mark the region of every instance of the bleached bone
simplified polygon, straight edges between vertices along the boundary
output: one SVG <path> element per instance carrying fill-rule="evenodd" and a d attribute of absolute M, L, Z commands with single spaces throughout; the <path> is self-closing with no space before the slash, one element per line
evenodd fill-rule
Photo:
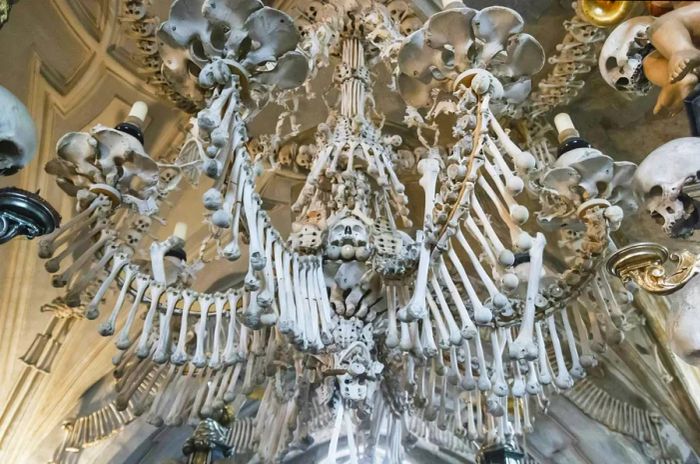
<path fill-rule="evenodd" d="M 549 362 L 547 357 L 544 339 L 541 327 L 541 324 L 538 320 L 535 324 L 536 335 L 538 347 L 538 379 L 540 384 L 545 385 L 550 384 L 552 380 Z"/>
<path fill-rule="evenodd" d="M 222 89 L 219 93 L 212 98 L 207 107 L 198 113 L 197 118 L 198 127 L 205 133 L 210 134 L 212 130 L 213 130 L 221 125 L 222 117 L 222 111 L 232 95 L 234 90 L 233 85 L 228 85 Z"/>
<path fill-rule="evenodd" d="M 289 277 L 284 271 L 284 250 L 279 240 L 275 240 L 273 247 L 273 252 L 274 272 L 276 280 L 277 300 L 276 302 L 279 310 L 279 317 L 278 330 L 282 333 L 288 334 L 291 330 L 291 316 L 287 295 L 286 281 Z"/>
<path fill-rule="evenodd" d="M 467 410 L 467 435 L 470 440 L 474 440 L 478 438 L 479 433 L 477 431 L 476 422 L 475 424 L 474 404 L 473 395 L 479 394 L 469 390 L 468 394 L 468 399 L 466 404 Z"/>
<path fill-rule="evenodd" d="M 463 343 L 464 363 L 463 373 L 464 371 L 463 377 L 461 381 L 461 388 L 467 391 L 471 391 L 476 389 L 476 382 L 473 375 L 472 368 L 472 358 L 470 344 L 469 340 L 464 339 Z"/>
<path fill-rule="evenodd" d="M 397 305 L 396 298 L 396 287 L 387 287 L 386 291 L 387 295 L 387 330 L 385 339 L 385 343 L 388 348 L 396 348 L 399 344 L 399 338 L 396 314 Z"/>
<path fill-rule="evenodd" d="M 461 344 L 462 338 L 461 333 L 455 321 L 449 306 L 443 294 L 443 292 L 438 282 L 435 274 L 433 273 L 430 278 L 430 282 L 436 297 L 439 307 L 442 312 L 443 320 L 446 322 L 449 333 L 449 342 L 453 345 L 457 346 Z"/>
<path fill-rule="evenodd" d="M 185 350 L 186 346 L 189 317 L 189 312 L 192 306 L 197 299 L 198 295 L 190 289 L 186 289 L 182 292 L 183 306 L 180 318 L 180 329 L 176 348 L 170 359 L 173 364 L 178 365 L 184 364 L 187 360 L 187 354 Z"/>
<path fill-rule="evenodd" d="M 81 236 L 77 239 L 69 244 L 61 253 L 45 262 L 44 266 L 47 271 L 51 273 L 57 272 L 59 269 L 62 261 L 67 257 L 72 255 L 74 251 L 75 251 L 90 243 L 91 243 L 93 236 L 100 234 L 109 226 L 109 222 L 104 219 L 100 219 L 94 227 L 90 229 L 88 233 Z"/>
<path fill-rule="evenodd" d="M 183 420 L 181 416 L 183 412 L 183 406 L 186 399 L 190 392 L 187 387 L 190 379 L 193 377 L 195 369 L 189 369 L 181 375 L 179 377 L 175 382 L 174 388 L 171 389 L 170 396 L 174 396 L 173 402 L 165 402 L 165 404 L 169 403 L 169 410 L 164 419 L 164 424 L 168 426 L 177 426 L 182 425 Z"/>
<path fill-rule="evenodd" d="M 317 303 L 318 315 L 321 327 L 321 340 L 324 345 L 330 345 L 333 341 L 331 326 L 330 303 L 327 296 L 325 283 L 323 279 L 323 271 L 321 259 L 313 259 L 309 271 L 308 279 L 309 279 L 313 297 L 314 297 Z"/>
<path fill-rule="evenodd" d="M 296 301 L 295 282 L 295 275 L 293 270 L 294 266 L 292 261 L 293 255 L 285 251 L 282 253 L 283 257 L 284 292 L 286 302 L 289 307 L 288 309 L 289 319 L 289 327 L 280 327 L 280 330 L 287 330 L 282 333 L 298 333 L 299 327 L 299 323 L 297 315 L 298 311 Z"/>
<path fill-rule="evenodd" d="M 602 354 L 606 351 L 607 346 L 602 336 L 598 319 L 598 315 L 596 311 L 591 311 L 587 311 L 590 324 L 592 334 L 593 338 L 591 347 L 594 352 Z"/>
<path fill-rule="evenodd" d="M 250 180 L 244 189 L 243 196 L 243 202 L 244 208 L 250 240 L 249 249 L 249 260 L 252 270 L 259 271 L 263 269 L 265 265 L 264 251 L 259 240 L 259 233 L 257 229 L 257 216 L 259 209 L 259 196 L 255 191 Z"/>
<path fill-rule="evenodd" d="M 214 390 L 211 384 L 214 371 L 209 369 L 199 375 L 204 378 L 202 378 L 196 391 L 194 398 L 190 402 L 188 400 L 190 412 L 186 422 L 191 425 L 196 425 L 201 420 L 200 415 L 200 411 L 205 397 L 208 390 Z"/>
<path fill-rule="evenodd" d="M 417 231 L 416 242 L 419 243 L 420 248 L 418 269 L 416 274 L 414 292 L 412 297 L 405 309 L 404 320 L 413 320 L 422 319 L 427 311 L 425 305 L 425 294 L 426 294 L 428 274 L 430 270 L 430 254 L 429 243 L 427 233 L 433 223 L 432 218 L 435 202 L 435 194 L 438 174 L 440 169 L 440 164 L 438 160 L 432 157 L 421 159 L 418 164 L 418 171 L 421 175 L 419 182 L 424 191 L 424 203 L 425 207 L 424 228 L 423 232 Z"/>
<path fill-rule="evenodd" d="M 400 337 L 398 345 L 400 349 L 404 352 L 409 352 L 416 349 L 415 342 L 413 338 L 410 330 L 409 323 L 401 322 L 400 324 L 401 328 L 400 333 Z"/>
<path fill-rule="evenodd" d="M 541 390 L 541 386 L 538 379 L 536 367 L 534 361 L 527 361 L 528 370 L 526 387 L 527 391 L 530 395 L 534 395 L 538 394 Z"/>
<path fill-rule="evenodd" d="M 235 348 L 236 338 L 236 322 L 237 307 L 239 299 L 239 294 L 235 291 L 229 291 L 227 295 L 229 307 L 229 321 L 227 333 L 226 344 L 223 355 L 223 361 L 225 365 L 230 365 L 237 361 Z"/>
<path fill-rule="evenodd" d="M 425 318 L 423 318 L 421 339 L 421 343 L 423 346 L 424 356 L 431 358 L 437 355 L 438 351 L 433 335 L 431 320 L 430 316 L 427 313 Z M 406 323 L 402 323 L 402 331 L 403 329 L 403 324 Z"/>
<path fill-rule="evenodd" d="M 442 394 L 440 395 L 439 410 L 438 408 L 437 423 L 438 429 L 443 431 L 447 429 L 446 400 L 447 402 L 447 377 L 442 375 Z"/>
<path fill-rule="evenodd" d="M 241 255 L 239 243 L 238 244 L 241 218 L 241 213 L 243 206 L 243 198 L 244 192 L 247 182 L 246 174 L 247 170 L 247 166 L 242 166 L 237 180 L 236 187 L 235 202 L 233 206 L 232 221 L 232 229 L 231 240 L 224 248 L 222 253 L 225 258 L 232 261 L 237 260 Z"/>
<path fill-rule="evenodd" d="M 485 170 L 495 185 L 500 195 L 508 208 L 509 217 L 518 225 L 522 225 L 526 223 L 529 218 L 529 210 L 525 207 L 519 204 L 513 197 L 504 184 L 493 165 L 485 158 L 483 166 Z"/>
<path fill-rule="evenodd" d="M 491 336 L 492 354 L 492 365 L 493 371 L 491 380 L 493 393 L 499 397 L 503 397 L 507 395 L 509 391 L 508 385 L 505 379 L 504 370 L 503 372 L 502 356 L 500 344 L 496 330 L 492 330 L 490 336 Z"/>
<path fill-rule="evenodd" d="M 166 290 L 166 309 L 165 313 L 159 313 L 159 336 L 156 345 L 156 349 L 153 355 L 153 361 L 158 364 L 164 364 L 168 359 L 168 351 L 170 347 L 171 338 L 170 329 L 170 324 L 175 307 L 181 296 L 181 290 L 178 288 L 173 288 L 171 287 Z"/>
<path fill-rule="evenodd" d="M 54 231 L 42 237 L 39 243 L 39 257 L 45 259 L 51 257 L 58 246 L 74 236 L 66 233 L 72 229 L 81 229 L 100 218 L 102 214 L 92 214 L 99 208 L 105 208 L 112 203 L 106 197 L 99 195 L 91 202 L 89 206 Z"/>
<path fill-rule="evenodd" d="M 581 348 L 580 364 L 584 367 L 593 367 L 597 365 L 597 359 L 591 348 L 588 329 L 587 329 L 577 306 L 572 309 L 574 315 L 574 319 L 577 329 L 578 337 Z"/>
<path fill-rule="evenodd" d="M 71 306 L 80 304 L 81 295 L 88 286 L 93 283 L 96 274 L 104 269 L 120 248 L 119 244 L 112 242 L 105 246 L 103 253 L 99 260 L 90 267 L 87 271 L 82 273 L 70 286 L 65 298 L 67 304 Z"/>
<path fill-rule="evenodd" d="M 535 158 L 530 153 L 522 151 L 510 138 L 504 131 L 497 118 L 489 118 L 489 123 L 494 132 L 495 132 L 499 142 L 506 152 L 511 158 L 517 170 L 521 174 L 525 174 L 536 166 Z"/>
<path fill-rule="evenodd" d="M 164 259 L 167 252 L 177 247 L 181 248 L 184 247 L 184 240 L 180 237 L 174 235 L 161 242 L 153 242 L 150 247 L 150 253 L 151 267 L 154 281 L 161 284 L 166 284 L 167 278 L 165 271 Z"/>
<path fill-rule="evenodd" d="M 460 374 L 457 362 L 457 347 L 451 345 L 450 350 L 449 370 L 446 377 L 451 385 L 457 385 L 459 382 Z"/>
<path fill-rule="evenodd" d="M 98 250 L 104 248 L 113 242 L 116 236 L 115 232 L 111 230 L 102 231 L 100 238 L 86 250 L 62 273 L 52 277 L 52 285 L 55 287 L 65 287 L 72 278 L 74 273 L 83 269 L 88 260 L 94 257 Z"/>
<path fill-rule="evenodd" d="M 135 371 L 134 374 L 130 376 L 127 383 L 126 382 L 118 394 L 115 402 L 118 409 L 125 410 L 128 406 L 134 394 L 151 372 L 151 366 L 146 362 L 141 362 Z"/>
<path fill-rule="evenodd" d="M 513 174 L 510 168 L 505 161 L 500 151 L 491 138 L 487 137 L 484 147 L 484 151 L 491 157 L 501 172 L 500 173 L 504 178 L 506 182 L 506 186 L 509 192 L 513 195 L 517 195 L 522 192 L 524 185 L 523 179 Z"/>
<path fill-rule="evenodd" d="M 492 314 L 490 310 L 483 305 L 478 296 L 459 258 L 451 246 L 448 250 L 448 256 L 453 266 L 457 272 L 465 289 L 473 310 L 474 318 L 478 323 L 483 324 L 490 322 L 492 318 Z"/>
<path fill-rule="evenodd" d="M 212 346 L 211 349 L 211 354 L 208 365 L 211 369 L 219 369 L 221 365 L 220 339 L 221 337 L 220 333 L 223 329 L 222 325 L 223 319 L 223 310 L 228 301 L 227 295 L 219 293 L 214 295 L 215 301 L 215 323 Z"/>
<path fill-rule="evenodd" d="M 432 360 L 430 369 L 428 377 L 428 388 L 426 393 L 427 399 L 427 403 L 424 409 L 423 415 L 424 419 L 430 422 L 434 421 L 437 416 L 437 409 L 434 404 L 435 400 L 435 389 L 438 375 L 437 374 L 436 361 L 437 357 Z"/>
<path fill-rule="evenodd" d="M 460 331 L 462 337 L 466 339 L 471 339 L 475 334 L 476 328 L 469 315 L 460 294 L 453 281 L 445 264 L 442 255 L 438 262 L 440 275 L 442 280 L 446 285 L 450 294 L 452 300 L 457 308 L 462 324 Z"/>
<path fill-rule="evenodd" d="M 484 212 L 478 199 L 474 191 L 471 195 L 471 204 L 472 210 L 476 215 L 479 220 L 489 242 L 493 248 L 500 264 L 506 266 L 511 266 L 514 261 L 514 256 L 511 250 L 506 248 L 491 225 L 489 218 Z M 467 222 L 467 226 L 469 227 L 469 222 Z"/>
<path fill-rule="evenodd" d="M 527 252 L 532 244 L 532 238 L 528 233 L 521 229 L 519 225 L 511 218 L 511 213 L 503 204 L 500 198 L 493 190 L 484 177 L 479 177 L 478 182 L 479 187 L 484 191 L 494 206 L 499 216 L 509 231 L 511 242 L 517 250 Z"/>
<path fill-rule="evenodd" d="M 523 313 L 522 320 L 517 337 L 510 346 L 509 352 L 511 359 L 524 359 L 533 360 L 537 358 L 538 354 L 538 349 L 533 340 L 533 327 L 536 309 L 535 303 L 538 293 L 541 276 L 543 253 L 545 242 L 544 236 L 540 233 L 537 233 L 533 245 L 529 251 L 530 261 L 525 307 Z"/>
<path fill-rule="evenodd" d="M 578 379 L 585 377 L 585 371 L 580 362 L 579 356 L 576 345 L 576 341 L 571 327 L 566 308 L 561 311 L 562 320 L 565 332 L 568 347 L 572 363 L 572 367 L 568 370 L 573 378 Z"/>
<path fill-rule="evenodd" d="M 433 298 L 431 293 L 427 292 L 426 295 L 426 300 L 430 309 L 430 313 L 437 326 L 439 339 L 439 343 L 438 344 L 441 349 L 446 349 L 450 346 L 449 334 L 440 310 L 437 305 Z M 461 342 L 461 336 L 460 339 Z"/>
<path fill-rule="evenodd" d="M 464 223 L 470 235 L 475 239 L 476 239 L 482 249 L 483 255 L 490 264 L 493 272 L 495 274 L 500 266 L 510 266 L 514 263 L 515 256 L 510 252 L 505 253 L 503 256 L 497 257 L 495 256 L 494 251 L 488 241 L 479 228 L 473 218 L 469 214 L 465 218 Z"/>
<path fill-rule="evenodd" d="M 123 304 L 133 279 L 136 275 L 139 269 L 137 265 L 129 264 L 126 268 L 123 281 L 122 286 L 112 311 L 108 319 L 99 326 L 98 331 L 102 336 L 109 336 L 114 333 L 116 320 Z"/>
<path fill-rule="evenodd" d="M 558 388 L 565 390 L 571 388 L 573 385 L 573 380 L 567 368 L 563 353 L 557 332 L 553 315 L 547 316 L 547 322 L 550 335 L 550 339 L 554 348 L 556 363 L 558 372 L 555 378 L 555 383 Z"/>
<path fill-rule="evenodd" d="M 265 238 L 265 266 L 263 270 L 264 281 L 264 285 L 262 290 L 258 296 L 258 304 L 269 311 L 272 306 L 275 299 L 276 289 L 273 267 L 274 267 L 272 250 L 275 242 L 272 231 L 272 228 L 268 226 L 264 216 L 260 215 L 261 219 L 260 223 L 264 225 L 258 229 L 265 235 L 264 240 Z M 272 324 L 264 324 L 268 325 Z"/>
<path fill-rule="evenodd" d="M 148 357 L 151 350 L 149 344 L 154 317 L 160 303 L 160 299 L 166 288 L 164 283 L 153 281 L 150 287 L 150 295 L 151 301 L 149 309 L 146 315 L 137 347 L 136 354 L 141 359 Z"/>
<path fill-rule="evenodd" d="M 191 361 L 194 366 L 201 368 L 205 367 L 206 363 L 205 346 L 204 344 L 207 331 L 208 312 L 210 307 L 214 301 L 214 297 L 209 294 L 200 294 L 198 298 L 200 317 L 196 327 L 196 344 L 195 353 Z"/>
<path fill-rule="evenodd" d="M 472 265 L 475 269 L 480 279 L 486 288 L 489 294 L 491 303 L 495 309 L 502 310 L 509 305 L 509 301 L 507 297 L 500 292 L 488 274 L 484 269 L 476 255 L 466 240 L 461 230 L 457 229 L 455 236 L 458 242 L 467 254 Z M 481 323 L 487 323 L 491 320 L 485 321 L 477 320 Z"/>
<path fill-rule="evenodd" d="M 492 385 L 490 380 L 488 376 L 485 358 L 484 355 L 483 348 L 479 331 L 477 331 L 475 341 L 478 362 L 479 368 L 479 378 L 477 384 L 479 390 L 483 392 L 491 390 Z"/>
<path fill-rule="evenodd" d="M 223 198 L 222 206 L 214 212 L 211 217 L 211 221 L 216 227 L 225 228 L 231 227 L 233 219 L 232 211 L 237 202 L 238 183 L 240 180 L 240 175 L 244 161 L 244 157 L 238 152 L 235 157 L 229 178 L 226 193 Z"/>
<path fill-rule="evenodd" d="M 294 332 L 295 342 L 302 347 L 308 345 L 305 320 L 308 309 L 304 295 L 302 295 L 299 258 L 297 254 L 292 255 L 292 280 L 294 284 L 292 288 L 294 296 L 295 306 L 296 311 L 295 316 L 296 325 L 295 326 L 296 331 Z"/>
<path fill-rule="evenodd" d="M 160 388 L 156 391 L 147 416 L 146 422 L 152 425 L 159 427 L 163 425 L 163 421 L 162 416 L 158 413 L 163 397 L 166 396 L 169 391 L 169 387 L 173 381 L 180 374 L 178 366 L 171 364 L 168 372 L 164 378 Z"/>
<path fill-rule="evenodd" d="M 113 259 L 111 271 L 102 283 L 98 290 L 89 304 L 87 305 L 85 314 L 87 319 L 93 320 L 99 316 L 99 312 L 98 308 L 104 295 L 112 282 L 116 277 L 124 266 L 130 261 L 130 256 L 125 252 L 117 252 Z"/>

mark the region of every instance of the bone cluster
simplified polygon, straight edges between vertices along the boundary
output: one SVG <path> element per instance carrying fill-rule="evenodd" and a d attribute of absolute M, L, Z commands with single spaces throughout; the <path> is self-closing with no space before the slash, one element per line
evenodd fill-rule
<path fill-rule="evenodd" d="M 72 133 L 63 138 L 49 168 L 65 191 L 79 199 L 77 216 L 40 242 L 40 255 L 72 305 L 84 304 L 87 318 L 97 320 L 100 334 L 115 338 L 118 411 L 129 407 L 155 425 L 200 424 L 199 433 L 220 444 L 226 432 L 213 422 L 228 408 L 238 413 L 249 397 L 260 400 L 254 420 L 233 422 L 225 449 L 253 450 L 267 463 L 307 445 L 322 421 L 314 421 L 312 405 L 327 407 L 330 461 L 340 458 L 339 439 L 345 435 L 351 457 L 371 457 L 382 439 L 393 463 L 404 459 L 403 446 L 436 429 L 446 444 L 465 436 L 475 443 L 511 442 L 531 430 L 536 409 L 546 407 L 548 394 L 571 388 L 628 327 L 629 294 L 596 273 L 628 205 L 626 185 L 634 169 L 590 148 L 554 162 L 547 143 L 530 141 L 529 151 L 512 134 L 505 107 L 522 102 L 530 90 L 530 76 L 541 69 L 545 57 L 536 39 L 522 32 L 523 19 L 510 8 L 451 8 L 432 16 L 422 28 L 407 20 L 400 3 L 347 2 L 342 17 L 327 14 L 335 6 L 312 3 L 297 31 L 289 16 L 254 1 L 176 0 L 158 35 L 163 76 L 178 95 L 198 108 L 180 165 L 160 165 L 131 136 L 100 127 L 88 134 Z M 256 188 L 258 175 L 267 167 L 259 155 L 282 147 L 280 133 L 263 141 L 269 146 L 255 150 L 246 125 L 274 90 L 290 92 L 332 58 L 338 62 L 331 82 L 338 96 L 307 148 L 302 190 L 292 205 L 294 221 L 288 238 L 275 228 Z M 180 227 L 163 241 L 153 237 L 154 227 L 168 207 L 168 195 L 180 185 L 183 170 L 193 166 L 211 180 L 202 200 L 207 239 L 193 244 Z M 400 136 L 387 134 L 372 92 L 372 64 L 383 59 L 397 70 L 398 91 L 408 103 L 406 125 L 416 130 L 420 147 L 412 147 Z M 212 259 L 245 262 L 246 275 L 216 291 L 194 291 L 191 280 Z M 440 144 L 435 118 L 449 113 L 455 118 L 451 144 Z M 408 199 L 407 183 L 416 180 L 422 192 L 423 217 Z M 561 273 L 548 263 L 554 253 L 568 266 Z"/>

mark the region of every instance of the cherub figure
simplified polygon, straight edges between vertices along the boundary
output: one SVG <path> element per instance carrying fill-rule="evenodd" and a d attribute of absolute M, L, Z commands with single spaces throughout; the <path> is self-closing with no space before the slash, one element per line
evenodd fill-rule
<path fill-rule="evenodd" d="M 649 27 L 648 36 L 655 49 L 644 60 L 644 72 L 648 80 L 662 89 L 655 108 L 655 112 L 665 109 L 672 111 L 680 109 L 683 100 L 694 88 L 698 83 L 698 77 L 693 71 L 700 66 L 700 50 L 695 45 L 700 42 L 700 3 L 694 2 L 672 2 L 675 9 L 657 18 Z"/>
<path fill-rule="evenodd" d="M 602 76 L 612 87 L 632 95 L 644 95 L 649 89 L 649 83 L 656 85 L 661 89 L 653 112 L 674 114 L 682 110 L 684 98 L 699 84 L 699 78 L 695 71 L 700 65 L 700 49 L 695 45 L 700 43 L 700 2 L 652 2 L 652 7 L 668 12 L 657 18 L 646 16 L 632 18 L 619 25 L 609 36 L 602 49 L 599 64 Z"/>

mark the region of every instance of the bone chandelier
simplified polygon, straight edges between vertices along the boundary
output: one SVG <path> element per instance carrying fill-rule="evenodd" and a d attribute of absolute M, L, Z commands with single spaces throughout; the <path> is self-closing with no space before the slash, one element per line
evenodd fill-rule
<path fill-rule="evenodd" d="M 519 143 L 512 139 L 511 123 L 529 113 L 531 78 L 544 65 L 544 52 L 515 11 L 496 6 L 477 11 L 455 2 L 422 24 L 400 3 L 363 0 L 313 4 L 295 25 L 290 17 L 255 0 L 174 0 L 169 19 L 156 30 L 139 22 L 147 12 L 141 2 L 127 2 L 134 33 L 145 39 L 157 36 L 158 77 L 178 106 L 196 112 L 193 127 L 175 164 L 164 164 L 147 155 L 140 139 L 146 108 L 137 103 L 128 121 L 115 129 L 97 125 L 90 133 L 69 133 L 58 142 L 58 156 L 46 166 L 66 193 L 77 198 L 78 215 L 40 241 L 40 254 L 69 305 L 84 308 L 87 319 L 100 319 L 99 333 L 116 338 L 117 404 L 156 425 L 199 424 L 184 450 L 192 462 L 209 462 L 215 455 L 254 450 L 265 463 L 280 460 L 322 440 L 329 440 L 328 461 L 385 458 L 400 463 L 412 447 L 451 436 L 474 450 L 500 445 L 513 448 L 533 426 L 534 409 L 546 407 L 548 393 L 571 388 L 609 343 L 621 341 L 630 295 L 598 271 L 629 202 L 628 186 L 635 165 L 616 162 L 593 148 L 577 148 L 555 160 L 530 120 Z M 199 179 L 200 172 L 214 181 L 202 200 L 209 231 L 193 260 L 186 252 L 186 226 L 177 225 L 169 239 L 149 241 L 149 231 L 173 191 Z M 297 218 L 287 239 L 274 227 L 256 189 L 256 177 L 264 170 L 293 169 L 305 174 L 304 186 L 291 207 Z M 310 95 L 308 83 L 331 61 L 336 62 L 332 83 L 339 96 L 309 144 L 293 148 L 285 141 L 296 136 L 295 102 Z M 392 89 L 406 101 L 405 132 L 413 131 L 421 145 L 412 148 L 388 129 L 372 95 L 372 71 L 379 62 L 393 70 Z M 192 282 L 212 260 L 245 260 L 248 270 L 243 280 L 217 292 L 195 291 Z M 276 102 L 286 108 L 274 134 L 249 139 L 246 125 L 265 106 Z M 417 176 L 424 195 L 423 218 L 408 198 L 406 184 Z M 254 419 L 234 418 L 252 396 L 260 399 Z M 106 298 L 111 288 L 119 290 L 115 299 Z"/>

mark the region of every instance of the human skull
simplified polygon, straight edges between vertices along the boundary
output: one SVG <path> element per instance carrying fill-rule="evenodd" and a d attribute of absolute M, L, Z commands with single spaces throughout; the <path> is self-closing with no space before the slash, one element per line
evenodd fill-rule
<path fill-rule="evenodd" d="M 36 129 L 33 121 L 26 107 L 11 93 L 0 85 L 0 107 L 2 111 L 0 115 L 0 175 L 12 175 L 28 164 L 34 157 L 36 150 Z"/>
<path fill-rule="evenodd" d="M 647 209 L 655 219 L 662 224 L 664 232 L 672 238 L 689 237 L 698 226 L 700 219 L 695 201 L 683 191 L 684 187 L 698 182 L 700 174 L 700 137 L 685 137 L 670 141 L 651 152 L 642 162 L 639 166 L 634 177 L 634 188 L 644 199 Z"/>
<path fill-rule="evenodd" d="M 351 245 L 356 247 L 360 246 L 364 246 L 368 243 L 369 235 L 366 225 L 359 219 L 353 215 L 347 215 L 336 222 L 331 228 L 329 232 L 329 244 L 334 246 Z"/>
<path fill-rule="evenodd" d="M 150 228 L 152 221 L 148 216 L 138 215 L 132 223 L 133 229 L 141 233 L 146 233 Z"/>
<path fill-rule="evenodd" d="M 654 18 L 650 16 L 639 16 L 626 21 L 616 27 L 606 40 L 601 50 L 599 58 L 599 68 L 601 75 L 607 84 L 613 88 L 632 96 L 643 96 L 651 89 L 651 84 L 646 78 L 643 71 L 643 59 L 652 49 L 647 37 L 647 30 Z"/>

